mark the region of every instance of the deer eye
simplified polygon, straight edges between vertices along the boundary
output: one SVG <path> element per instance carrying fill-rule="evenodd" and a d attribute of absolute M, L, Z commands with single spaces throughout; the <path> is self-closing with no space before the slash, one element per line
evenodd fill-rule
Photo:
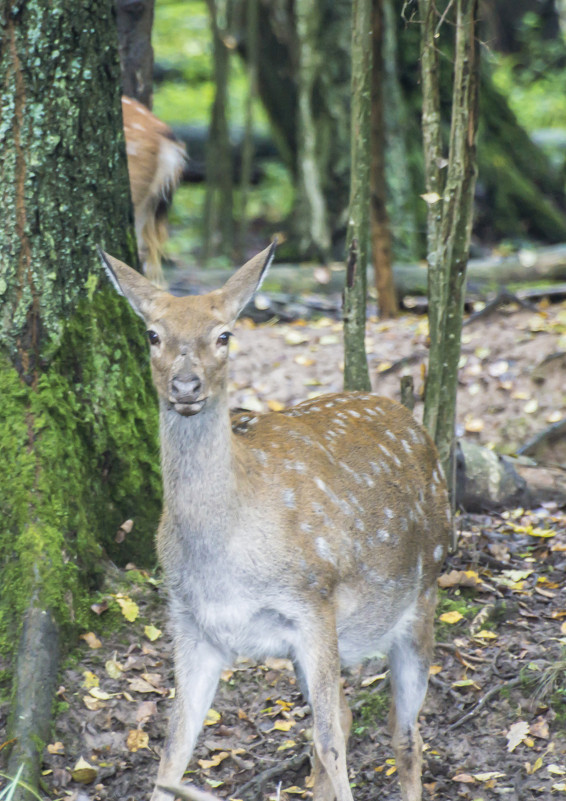
<path fill-rule="evenodd" d="M 216 343 L 218 347 L 227 346 L 229 342 L 230 337 L 233 336 L 231 332 L 227 331 L 223 332 L 219 335 Z"/>
<path fill-rule="evenodd" d="M 148 330 L 147 333 L 149 341 L 151 345 L 155 345 L 159 344 L 160 340 L 159 335 L 153 330 Z"/>

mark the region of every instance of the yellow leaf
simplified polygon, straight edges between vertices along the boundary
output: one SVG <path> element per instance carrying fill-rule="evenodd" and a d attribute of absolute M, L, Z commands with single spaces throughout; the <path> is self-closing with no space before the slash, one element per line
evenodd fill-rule
<path fill-rule="evenodd" d="M 433 205 L 437 203 L 441 200 L 441 196 L 436 192 L 429 192 L 419 195 L 428 205 Z"/>
<path fill-rule="evenodd" d="M 94 687 L 99 687 L 99 678 L 93 672 L 89 671 L 84 671 L 83 673 L 84 679 L 83 686 L 88 689 Z"/>
<path fill-rule="evenodd" d="M 60 755 L 64 753 L 64 746 L 62 742 L 58 741 L 54 743 L 47 745 L 47 749 L 50 754 Z"/>
<path fill-rule="evenodd" d="M 496 639 L 498 635 L 491 631 L 487 630 L 481 630 L 474 635 L 474 638 L 485 639 Z"/>
<path fill-rule="evenodd" d="M 91 649 L 97 649 L 102 647 L 102 643 L 92 631 L 87 633 L 83 633 L 80 637 L 82 639 L 88 644 Z"/>
<path fill-rule="evenodd" d="M 90 784 L 96 777 L 98 772 L 97 768 L 91 765 L 82 757 L 80 757 L 71 772 L 73 780 L 82 784 Z"/>
<path fill-rule="evenodd" d="M 282 411 L 285 407 L 285 405 L 279 401 L 275 399 L 272 399 L 267 401 L 267 405 L 270 410 L 276 412 Z"/>
<path fill-rule="evenodd" d="M 492 781 L 495 779 L 506 777 L 505 773 L 494 771 L 482 773 L 473 774 L 475 779 L 480 782 L 485 782 Z"/>
<path fill-rule="evenodd" d="M 139 607 L 132 599 L 127 596 L 118 593 L 115 597 L 121 609 L 123 615 L 129 622 L 133 622 L 139 617 Z"/>
<path fill-rule="evenodd" d="M 436 675 L 440 673 L 443 669 L 444 668 L 440 665 L 431 665 L 429 669 L 429 674 L 432 675 Z"/>
<path fill-rule="evenodd" d="M 284 792 L 290 794 L 298 794 L 302 795 L 305 794 L 306 790 L 297 786 L 290 786 L 292 787 L 285 788 Z"/>
<path fill-rule="evenodd" d="M 205 718 L 204 725 L 214 725 L 220 721 L 221 717 L 220 713 L 213 709 L 209 709 Z"/>
<path fill-rule="evenodd" d="M 86 707 L 91 711 L 97 711 L 106 707 L 107 705 L 102 701 L 98 700 L 88 695 L 83 696 L 83 701 Z"/>
<path fill-rule="evenodd" d="M 116 660 L 112 659 L 105 662 L 105 669 L 107 673 L 111 678 L 116 679 L 120 678 L 122 675 L 122 667 Z"/>
<path fill-rule="evenodd" d="M 309 367 L 315 364 L 315 360 L 306 356 L 302 354 L 294 357 L 294 362 L 301 366 Z"/>
<path fill-rule="evenodd" d="M 469 415 L 465 420 L 465 430 L 470 433 L 480 433 L 484 428 L 484 421 L 480 418 L 475 418 Z"/>
<path fill-rule="evenodd" d="M 539 757 L 535 762 L 532 768 L 532 773 L 536 772 L 537 771 L 542 767 L 543 763 L 543 758 Z"/>
<path fill-rule="evenodd" d="M 290 749 L 295 747 L 296 743 L 293 739 L 288 739 L 283 742 L 277 749 L 279 751 Z"/>
<path fill-rule="evenodd" d="M 450 624 L 454 624 L 458 622 L 463 619 L 463 615 L 456 610 L 445 612 L 439 616 L 439 621 Z"/>
<path fill-rule="evenodd" d="M 529 724 L 524 721 L 516 721 L 510 728 L 507 734 L 507 748 L 508 752 L 514 751 L 517 746 L 526 739 L 529 732 Z"/>
<path fill-rule="evenodd" d="M 391 766 L 393 767 L 389 767 L 385 774 L 386 776 L 390 776 L 394 774 L 397 770 L 397 767 L 395 766 Z"/>
<path fill-rule="evenodd" d="M 126 742 L 127 747 L 130 752 L 135 752 L 149 747 L 149 735 L 141 729 L 129 730 Z"/>
<path fill-rule="evenodd" d="M 276 720 L 272 729 L 284 732 L 288 732 L 297 722 L 291 719 L 285 720 Z"/>
<path fill-rule="evenodd" d="M 103 691 L 98 687 L 93 687 L 89 690 L 89 694 L 94 698 L 101 701 L 110 700 L 113 696 L 107 692 Z"/>
<path fill-rule="evenodd" d="M 210 760 L 200 759 L 198 760 L 198 764 L 204 769 L 209 769 L 217 766 L 229 756 L 229 752 L 225 751 L 217 752 Z"/>
<path fill-rule="evenodd" d="M 145 636 L 152 642 L 156 640 L 162 636 L 162 631 L 152 625 L 145 625 L 144 630 Z"/>
<path fill-rule="evenodd" d="M 297 330 L 291 329 L 285 334 L 284 339 L 285 343 L 293 346 L 305 343 L 309 341 L 309 337 L 303 333 Z"/>

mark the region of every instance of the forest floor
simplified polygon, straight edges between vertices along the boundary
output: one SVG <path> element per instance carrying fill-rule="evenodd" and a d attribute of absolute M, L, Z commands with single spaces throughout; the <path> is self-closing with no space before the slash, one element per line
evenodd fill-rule
<path fill-rule="evenodd" d="M 447 559 L 441 576 L 435 654 L 428 695 L 420 718 L 425 746 L 423 768 L 424 800 L 552 799 L 566 792 L 566 508 L 550 497 L 530 509 L 511 509 L 497 514 L 459 515 L 459 549 Z M 97 600 L 95 622 L 68 660 L 61 677 L 53 736 L 44 756 L 44 790 L 51 799 L 141 801 L 150 798 L 173 691 L 172 657 L 160 575 L 129 566 L 124 570 L 109 568 L 107 585 Z M 312 721 L 287 660 L 273 660 L 261 665 L 242 660 L 226 668 L 186 777 L 225 799 L 309 799 Z M 566 414 L 566 304 L 542 305 L 530 311 L 509 306 L 465 327 L 460 375 L 458 427 L 463 435 L 508 452 Z M 247 319 L 238 323 L 231 358 L 231 398 L 233 406 L 275 411 L 317 393 L 341 390 L 341 324 L 324 317 L 316 321 L 256 326 Z M 387 720 L 389 685 L 385 664 L 374 661 L 345 674 L 345 691 L 355 715 L 347 758 L 355 801 L 400 797 Z M 427 333 L 424 318 L 407 315 L 394 322 L 369 321 L 367 344 L 373 387 L 378 393 L 397 398 L 400 373 L 413 373 L 417 395 L 421 392 Z M 566 464 L 558 445 L 544 453 L 548 462 Z M 0 706 L 0 745 L 7 710 Z"/>

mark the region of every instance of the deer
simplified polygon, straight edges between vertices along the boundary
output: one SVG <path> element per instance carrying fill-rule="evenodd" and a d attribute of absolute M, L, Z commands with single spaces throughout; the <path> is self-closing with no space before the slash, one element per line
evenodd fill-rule
<path fill-rule="evenodd" d="M 228 357 L 233 324 L 263 281 L 274 254 L 275 242 L 236 271 L 221 288 L 199 296 L 175 297 L 151 284 L 144 276 L 103 251 L 100 258 L 111 282 L 143 321 L 148 337 L 152 378 L 158 396 L 164 508 L 157 535 L 157 549 L 168 592 L 168 612 L 173 635 L 176 696 L 151 801 L 204 797 L 181 782 L 223 669 L 239 654 L 262 660 L 268 655 L 292 659 L 299 685 L 313 712 L 314 801 L 353 801 L 346 764 L 346 747 L 352 719 L 341 682 L 341 665 L 352 666 L 378 654 L 388 657 L 392 688 L 390 723 L 403 801 L 420 801 L 422 746 L 417 720 L 425 697 L 432 654 L 437 577 L 449 545 L 452 517 L 446 484 L 433 440 L 407 409 L 392 399 L 360 391 L 323 395 L 275 413 L 229 412 Z"/>
<path fill-rule="evenodd" d="M 169 127 L 135 99 L 122 96 L 123 121 L 129 177 L 134 214 L 136 238 L 143 269 L 149 280 L 160 286 L 165 285 L 161 263 L 164 243 L 167 239 L 166 213 L 174 192 L 178 185 L 186 162 L 186 147 L 177 140 Z"/>

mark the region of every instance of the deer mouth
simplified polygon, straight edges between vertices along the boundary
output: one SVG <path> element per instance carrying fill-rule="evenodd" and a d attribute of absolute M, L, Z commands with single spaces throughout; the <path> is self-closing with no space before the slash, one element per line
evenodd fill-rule
<path fill-rule="evenodd" d="M 206 404 L 206 398 L 205 398 L 192 402 L 178 401 L 172 401 L 169 407 L 182 416 L 191 416 L 200 412 Z"/>

